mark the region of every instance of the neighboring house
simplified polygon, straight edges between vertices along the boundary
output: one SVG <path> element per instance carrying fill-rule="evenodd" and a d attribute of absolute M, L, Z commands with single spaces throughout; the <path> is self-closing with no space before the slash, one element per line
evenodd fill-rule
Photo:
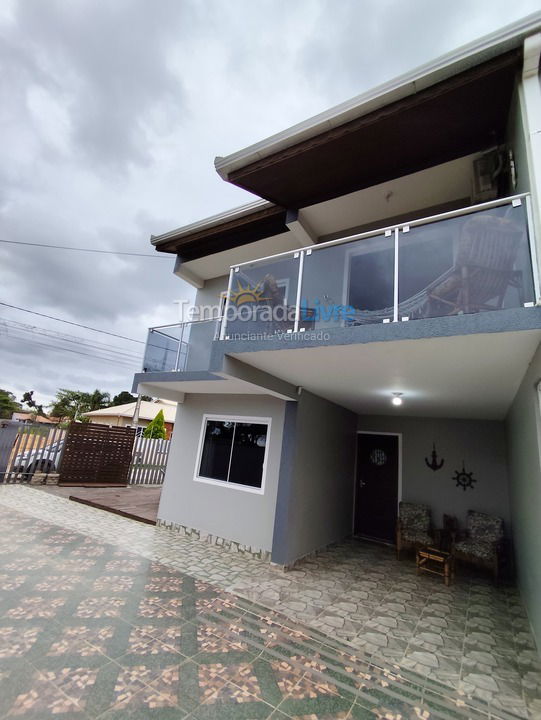
<path fill-rule="evenodd" d="M 196 304 L 225 308 L 226 319 L 150 329 L 143 372 L 135 376 L 133 391 L 178 401 L 176 427 L 159 512 L 160 521 L 238 543 L 285 566 L 352 533 L 392 543 L 399 499 L 429 504 L 435 526 L 441 526 L 443 513 L 456 516 L 463 527 L 468 508 L 504 517 L 507 534 L 513 538 L 522 593 L 538 640 L 541 644 L 541 445 L 538 383 L 541 377 L 541 316 L 539 280 L 541 249 L 541 92 L 540 87 L 541 15 L 536 15 L 460 49 L 268 139 L 215 162 L 220 177 L 259 196 L 262 200 L 151 239 L 157 250 L 177 255 L 175 273 L 197 288 Z"/>
<path fill-rule="evenodd" d="M 27 412 L 14 412 L 11 419 L 17 421 L 27 423 L 31 423 L 36 422 L 48 424 L 57 424 L 60 422 L 60 418 L 42 416 L 35 413 Z"/>
<path fill-rule="evenodd" d="M 84 413 L 83 416 L 89 418 L 91 423 L 123 427 L 132 426 L 136 402 L 104 408 L 99 410 Z M 138 426 L 145 427 L 154 419 L 159 411 L 163 409 L 167 438 L 169 438 L 172 432 L 174 426 L 176 409 L 177 402 L 163 401 L 154 402 L 146 401 L 141 401 L 140 408 Z"/>

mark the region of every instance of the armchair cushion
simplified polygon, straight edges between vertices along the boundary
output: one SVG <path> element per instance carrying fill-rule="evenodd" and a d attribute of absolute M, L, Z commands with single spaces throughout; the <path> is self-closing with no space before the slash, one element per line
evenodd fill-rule
<path fill-rule="evenodd" d="M 468 539 L 472 541 L 475 540 L 478 544 L 486 543 L 493 544 L 499 542 L 503 536 L 503 520 L 502 518 L 471 510 L 468 511 L 467 520 Z"/>
<path fill-rule="evenodd" d="M 486 541 L 475 538 L 469 538 L 455 544 L 454 548 L 455 552 L 464 555 L 484 561 L 491 561 L 496 557 L 497 547 L 496 543 L 491 541 Z"/>
<path fill-rule="evenodd" d="M 425 545 L 429 546 L 433 544 L 434 541 L 432 537 L 425 532 L 406 529 L 403 533 L 402 536 L 403 541 L 417 545 Z"/>
<path fill-rule="evenodd" d="M 430 508 L 426 505 L 401 501 L 399 505 L 399 519 L 404 535 L 409 535 L 421 533 L 427 535 L 430 528 L 431 517 L 430 516 Z"/>

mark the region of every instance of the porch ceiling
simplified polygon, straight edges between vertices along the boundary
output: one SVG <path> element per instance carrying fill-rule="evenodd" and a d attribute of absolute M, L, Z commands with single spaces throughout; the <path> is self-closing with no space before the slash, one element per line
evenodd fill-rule
<path fill-rule="evenodd" d="M 346 407 L 360 414 L 398 414 L 418 416 L 486 419 L 504 419 L 530 361 L 541 339 L 541 330 L 519 331 L 360 344 L 294 348 L 231 354 L 245 363 Z M 403 392 L 404 403 L 399 409 L 391 405 L 392 392 Z"/>

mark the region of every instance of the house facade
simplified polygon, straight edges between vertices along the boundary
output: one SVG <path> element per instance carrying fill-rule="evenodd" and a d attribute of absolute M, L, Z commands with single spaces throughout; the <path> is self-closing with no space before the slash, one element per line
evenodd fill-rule
<path fill-rule="evenodd" d="M 151 239 L 157 251 L 176 254 L 175 273 L 197 288 L 193 321 L 149 330 L 143 372 L 136 375 L 133 390 L 179 402 L 159 514 L 161 522 L 261 555 L 282 566 L 353 534 L 392 544 L 399 500 L 429 504 L 434 525 L 441 526 L 444 514 L 454 516 L 463 527 L 468 509 L 501 516 L 515 555 L 520 586 L 537 639 L 541 641 L 541 427 L 539 393 L 541 374 L 541 295 L 539 286 L 541 247 L 541 90 L 540 86 L 541 16 L 534 15 L 279 134 L 215 162 L 220 177 L 262 198 L 251 204 Z"/>
<path fill-rule="evenodd" d="M 136 411 L 136 403 L 134 402 L 91 411 L 83 414 L 92 423 L 118 427 L 129 427 L 134 425 L 133 417 Z M 167 439 L 169 439 L 173 431 L 176 411 L 176 403 L 169 401 L 140 401 L 139 415 L 137 425 L 144 428 L 154 419 L 161 409 L 164 415 L 164 423 Z"/>

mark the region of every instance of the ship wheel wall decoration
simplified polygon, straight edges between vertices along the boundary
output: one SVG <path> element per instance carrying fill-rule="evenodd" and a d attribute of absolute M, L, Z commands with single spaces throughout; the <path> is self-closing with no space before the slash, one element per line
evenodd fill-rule
<path fill-rule="evenodd" d="M 473 476 L 473 472 L 466 472 L 464 462 L 463 460 L 462 471 L 456 470 L 454 475 L 452 479 L 456 481 L 456 487 L 461 487 L 465 492 L 468 487 L 474 490 L 474 485 L 477 481 Z"/>

